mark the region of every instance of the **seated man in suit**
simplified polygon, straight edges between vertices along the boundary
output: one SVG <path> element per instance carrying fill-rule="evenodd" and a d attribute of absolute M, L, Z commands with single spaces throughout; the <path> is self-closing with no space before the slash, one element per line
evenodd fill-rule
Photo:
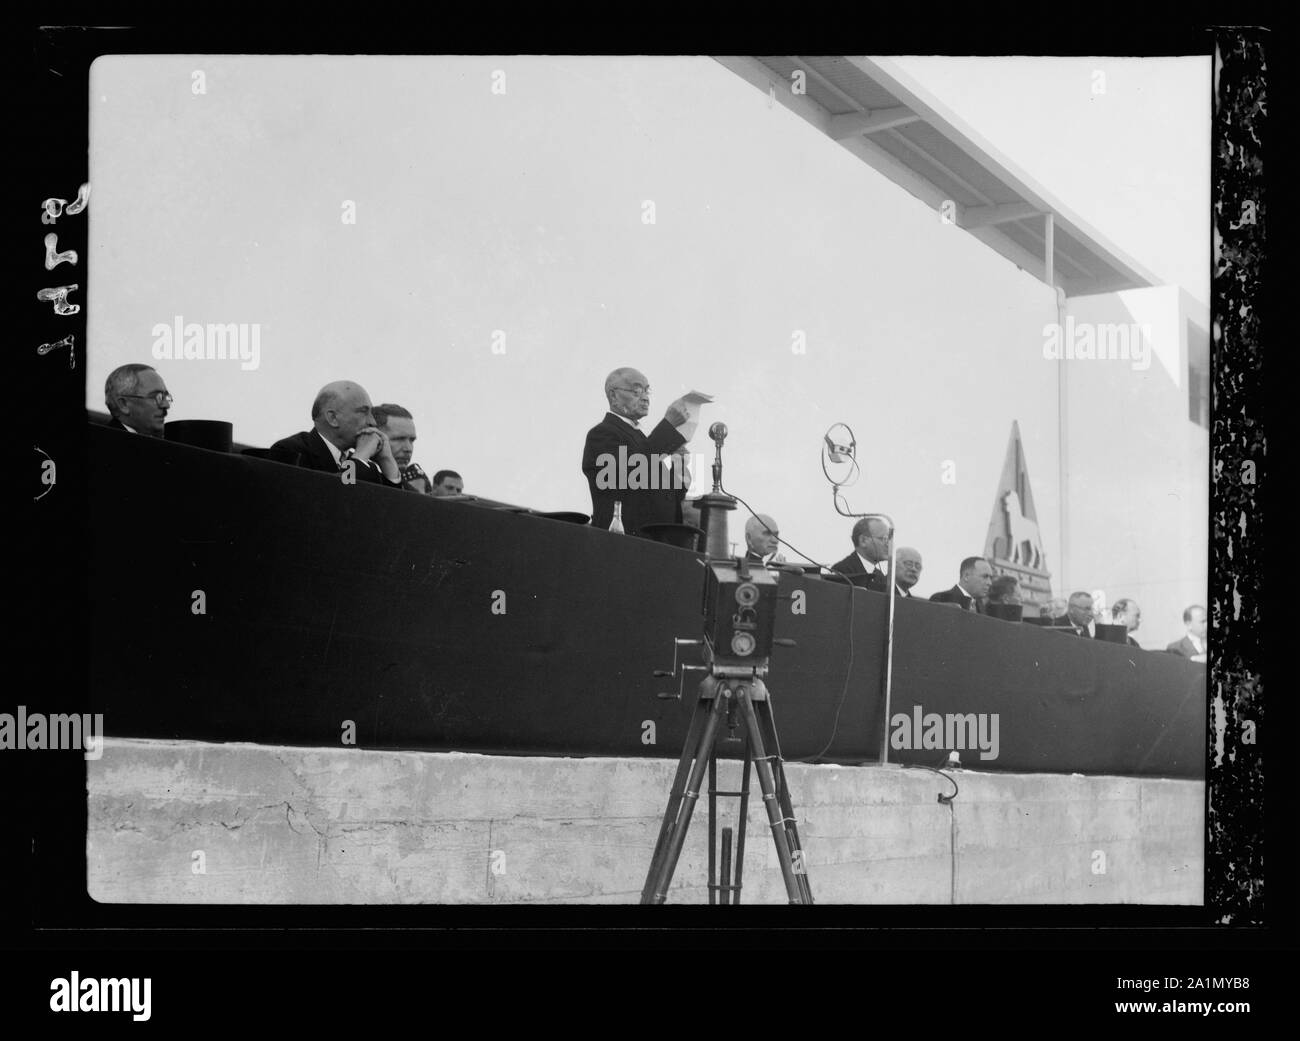
<path fill-rule="evenodd" d="M 1078 591 L 1070 595 L 1065 616 L 1053 619 L 1053 627 L 1073 630 L 1075 635 L 1086 638 L 1096 638 L 1095 622 L 1093 610 L 1093 597 L 1086 592 Z"/>
<path fill-rule="evenodd" d="M 392 455 L 398 466 L 404 488 L 422 494 L 430 494 L 430 480 L 419 465 L 412 463 L 414 444 L 417 439 L 412 413 L 400 405 L 385 403 L 371 409 L 375 425 L 387 438 Z"/>
<path fill-rule="evenodd" d="M 929 599 L 933 602 L 954 604 L 964 610 L 982 613 L 981 601 L 988 594 L 992 578 L 992 568 L 984 557 L 967 557 L 960 563 L 958 583 L 948 590 L 932 594 Z"/>
<path fill-rule="evenodd" d="M 326 473 L 354 472 L 356 480 L 398 488 L 402 487 L 399 468 L 390 448 L 388 439 L 375 425 L 370 399 L 363 387 L 347 381 L 337 381 L 322 388 L 312 405 L 313 430 L 301 432 L 276 442 L 271 450 L 298 454 L 300 466 Z"/>
<path fill-rule="evenodd" d="M 1192 605 L 1183 612 L 1183 620 L 1187 631 L 1183 638 L 1167 646 L 1167 652 L 1186 657 L 1195 662 L 1207 662 L 1207 613 L 1205 608 L 1199 605 Z"/>
<path fill-rule="evenodd" d="M 109 375 L 105 384 L 105 405 L 111 418 L 107 425 L 112 428 L 159 438 L 164 437 L 164 426 L 168 411 L 173 401 L 161 376 L 150 366 L 137 362 L 116 367 Z"/>
<path fill-rule="evenodd" d="M 621 503 L 622 528 L 627 534 L 642 535 L 643 526 L 654 523 L 682 523 L 681 504 L 687 489 L 679 469 L 673 465 L 673 456 L 693 435 L 697 421 L 684 399 L 673 401 L 663 418 L 648 434 L 639 425 L 650 408 L 650 389 L 646 377 L 636 369 L 623 367 L 608 374 L 604 387 L 608 410 L 603 420 L 587 433 L 581 466 L 588 482 L 592 503 L 592 527 L 609 528 L 615 512 L 615 502 Z"/>
<path fill-rule="evenodd" d="M 1141 648 L 1140 645 L 1132 635 L 1140 626 L 1141 613 L 1138 603 L 1130 598 L 1123 598 L 1116 601 L 1111 610 L 1113 624 L 1124 624 L 1128 631 L 1126 639 L 1129 646 Z"/>
<path fill-rule="evenodd" d="M 913 595 L 911 591 L 918 581 L 922 570 L 922 559 L 919 551 L 910 547 L 900 547 L 897 551 L 895 557 L 895 591 L 897 596 L 910 599 Z"/>
<path fill-rule="evenodd" d="M 883 518 L 867 516 L 858 520 L 850 533 L 855 551 L 833 565 L 831 569 L 849 577 L 852 584 L 884 593 L 888 592 L 889 588 L 885 562 L 889 557 L 892 532 L 887 522 Z"/>
<path fill-rule="evenodd" d="M 768 515 L 759 514 L 748 519 L 745 525 L 745 537 L 747 546 L 746 561 L 766 565 L 784 563 L 786 558 L 778 552 L 779 544 L 779 532 L 775 520 Z"/>

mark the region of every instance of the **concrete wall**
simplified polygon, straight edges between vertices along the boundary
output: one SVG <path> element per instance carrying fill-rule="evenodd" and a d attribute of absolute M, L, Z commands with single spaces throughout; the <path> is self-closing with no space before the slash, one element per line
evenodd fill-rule
<path fill-rule="evenodd" d="M 527 758 L 108 739 L 103 758 L 88 764 L 88 890 L 94 900 L 111 903 L 626 903 L 638 900 L 676 764 L 667 760 Z M 1202 903 L 1204 788 L 1200 782 L 1108 777 L 955 774 L 961 791 L 950 809 L 935 798 L 953 788 L 942 776 L 923 770 L 791 765 L 786 769 L 818 903 Z M 760 800 L 751 800 L 744 901 L 783 903 L 785 896 Z M 707 813 L 702 799 L 669 895 L 670 902 L 705 902 Z M 721 787 L 736 784 L 737 763 L 720 766 Z"/>

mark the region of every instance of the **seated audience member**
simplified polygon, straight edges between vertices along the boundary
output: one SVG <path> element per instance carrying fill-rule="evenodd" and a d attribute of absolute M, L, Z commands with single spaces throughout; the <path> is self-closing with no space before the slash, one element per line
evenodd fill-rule
<path fill-rule="evenodd" d="M 417 439 L 413 418 L 410 412 L 400 405 L 386 403 L 373 407 L 372 412 L 376 426 L 388 438 L 390 449 L 398 466 L 404 488 L 423 494 L 429 494 L 432 483 L 419 465 L 412 462 L 414 444 Z"/>
<path fill-rule="evenodd" d="M 884 593 L 889 591 L 885 562 L 889 554 L 889 540 L 892 534 L 886 521 L 876 517 L 863 517 L 856 522 L 851 532 L 854 551 L 833 565 L 832 569 L 850 578 L 852 584 Z"/>
<path fill-rule="evenodd" d="M 1053 627 L 1072 629 L 1075 635 L 1086 638 L 1096 638 L 1095 621 L 1093 613 L 1093 597 L 1085 592 L 1080 591 L 1071 594 L 1068 600 L 1066 614 L 1053 620 Z"/>
<path fill-rule="evenodd" d="M 354 465 L 356 480 L 401 488 L 400 471 L 391 451 L 388 439 L 375 425 L 370 399 L 363 387 L 347 381 L 339 381 L 327 385 L 319 392 L 312 406 L 313 429 L 284 438 L 271 446 L 273 451 L 297 453 L 302 467 L 328 473 L 339 473 Z"/>
<path fill-rule="evenodd" d="M 164 424 L 173 400 L 161 376 L 150 366 L 138 362 L 120 366 L 111 372 L 105 383 L 105 405 L 111 418 L 107 425 L 112 428 L 159 438 L 164 437 Z"/>
<path fill-rule="evenodd" d="M 1129 598 L 1123 598 L 1116 601 L 1111 610 L 1112 623 L 1125 625 L 1128 631 L 1127 638 L 1127 644 L 1136 648 L 1141 646 L 1132 635 L 1140 626 L 1141 614 L 1139 605 L 1133 600 Z"/>
<path fill-rule="evenodd" d="M 1192 605 L 1183 612 L 1183 620 L 1186 627 L 1186 635 L 1178 641 L 1170 644 L 1166 647 L 1167 652 L 1186 657 L 1195 662 L 1205 662 L 1207 658 L 1207 613 L 1205 608 L 1199 605 Z"/>
<path fill-rule="evenodd" d="M 1019 594 L 1018 579 L 1010 575 L 998 575 L 991 580 L 988 594 L 984 604 L 985 613 L 990 614 L 1007 621 L 1021 621 L 1023 616 L 1023 605 Z"/>
<path fill-rule="evenodd" d="M 960 563 L 958 583 L 948 590 L 932 594 L 930 600 L 934 602 L 955 604 L 964 610 L 982 612 L 980 601 L 987 595 L 992 579 L 992 568 L 984 557 L 967 557 Z"/>
<path fill-rule="evenodd" d="M 895 554 L 895 591 L 897 596 L 910 599 L 913 595 L 911 591 L 918 581 L 922 570 L 922 557 L 916 549 L 909 547 L 900 547 Z"/>
<path fill-rule="evenodd" d="M 779 531 L 775 520 L 768 515 L 760 514 L 749 518 L 745 525 L 745 536 L 747 547 L 746 560 L 752 563 L 766 564 L 786 562 L 784 556 L 778 552 L 779 544 Z"/>
<path fill-rule="evenodd" d="M 463 494 L 463 481 L 460 475 L 454 471 L 443 469 L 435 473 L 430 494 L 436 497 L 445 497 Z"/>
<path fill-rule="evenodd" d="M 1041 609 L 1042 617 L 1048 620 L 1051 624 L 1055 624 L 1056 619 L 1066 615 L 1068 607 L 1068 603 L 1066 599 L 1062 598 L 1053 598 L 1044 605 Z"/>
<path fill-rule="evenodd" d="M 1018 580 L 1013 576 L 1001 575 L 993 578 L 990 583 L 987 599 L 988 604 L 1006 604 L 1017 605 L 1021 604 L 1018 587 Z"/>

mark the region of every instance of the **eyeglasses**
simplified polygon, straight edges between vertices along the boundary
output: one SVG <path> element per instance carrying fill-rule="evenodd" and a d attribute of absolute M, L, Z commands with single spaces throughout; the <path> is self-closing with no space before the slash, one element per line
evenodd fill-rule
<path fill-rule="evenodd" d="M 617 387 L 613 389 L 632 393 L 636 396 L 649 395 L 651 391 L 650 385 L 635 384 L 630 387 Z"/>
<path fill-rule="evenodd" d="M 152 400 L 159 407 L 170 407 L 174 401 L 174 397 L 165 391 L 158 391 L 148 395 L 119 395 L 123 397 Z"/>

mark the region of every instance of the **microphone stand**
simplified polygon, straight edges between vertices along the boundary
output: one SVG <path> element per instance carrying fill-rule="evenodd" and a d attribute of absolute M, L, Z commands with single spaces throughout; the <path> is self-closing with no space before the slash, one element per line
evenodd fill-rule
<path fill-rule="evenodd" d="M 892 670 L 895 626 L 896 584 L 895 524 L 891 516 L 881 513 L 853 513 L 841 507 L 840 485 L 832 480 L 833 490 L 833 501 L 837 512 L 844 517 L 881 519 L 889 525 L 888 553 L 887 594 L 889 598 L 887 619 L 886 658 L 884 693 L 884 709 L 879 759 L 880 765 L 884 766 L 889 764 L 889 725 L 892 696 Z M 851 448 L 838 450 L 846 455 L 856 465 Z M 837 449 L 827 437 L 827 443 L 832 445 L 832 452 Z M 831 455 L 835 461 L 842 461 Z"/>
<path fill-rule="evenodd" d="M 722 446 L 728 434 L 727 426 L 719 421 L 710 426 L 708 433 L 715 444 L 715 457 L 712 467 L 713 488 L 710 492 L 695 499 L 694 504 L 700 512 L 701 526 L 706 532 L 706 558 L 711 559 L 723 559 L 731 557 L 727 528 L 727 513 L 736 509 L 737 500 L 721 491 L 722 471 Z"/>

